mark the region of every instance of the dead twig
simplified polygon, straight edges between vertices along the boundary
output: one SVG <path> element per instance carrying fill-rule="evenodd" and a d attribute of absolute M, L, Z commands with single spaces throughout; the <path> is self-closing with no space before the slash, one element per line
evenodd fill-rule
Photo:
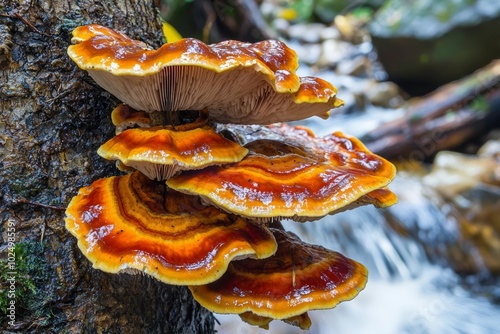
<path fill-rule="evenodd" d="M 26 204 L 30 205 L 37 206 L 54 210 L 60 211 L 64 211 L 65 209 L 64 207 L 49 205 L 41 203 L 28 200 L 24 198 L 18 198 L 13 200 L 14 204 Z"/>
<path fill-rule="evenodd" d="M 43 243 L 45 234 L 46 224 L 44 220 L 42 227 L 41 228 L 41 235 L 40 242 Z"/>
<path fill-rule="evenodd" d="M 31 23 L 23 17 L 18 13 L 14 12 L 15 13 L 9 14 L 0 13 L 0 16 L 5 17 L 17 19 L 21 20 L 24 24 L 25 24 L 31 29 L 39 34 L 46 36 L 48 36 L 44 33 L 43 33 L 38 29 Z"/>

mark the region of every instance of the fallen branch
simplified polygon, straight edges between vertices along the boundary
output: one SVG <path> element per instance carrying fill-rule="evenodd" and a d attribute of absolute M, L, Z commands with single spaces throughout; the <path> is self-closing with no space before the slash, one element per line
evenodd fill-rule
<path fill-rule="evenodd" d="M 497 60 L 467 77 L 441 87 L 435 91 L 421 98 L 414 99 L 409 102 L 405 115 L 398 119 L 387 123 L 363 136 L 361 139 L 371 151 L 393 160 L 403 159 L 422 160 L 435 154 L 441 150 L 453 148 L 479 135 L 489 128 L 500 125 L 500 60 Z"/>

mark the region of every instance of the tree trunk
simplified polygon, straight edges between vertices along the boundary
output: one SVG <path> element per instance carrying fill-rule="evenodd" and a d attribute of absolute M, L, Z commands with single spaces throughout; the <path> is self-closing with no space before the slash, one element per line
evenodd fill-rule
<path fill-rule="evenodd" d="M 115 134 L 109 116 L 117 101 L 93 82 L 91 78 L 72 63 L 66 54 L 73 29 L 82 24 L 97 23 L 114 28 L 157 48 L 161 39 L 161 30 L 152 1 L 130 0 L 111 0 L 101 1 L 83 0 L 72 2 L 59 0 L 25 1 L 0 0 L 0 218 L 2 222 L 0 241 L 1 268 L 0 277 L 0 330 L 29 333 L 213 333 L 214 317 L 193 300 L 187 288 L 167 285 L 145 276 L 124 274 L 114 275 L 92 269 L 91 263 L 82 255 L 73 237 L 64 228 L 64 209 L 80 187 L 90 185 L 93 180 L 117 173 L 113 164 L 97 157 L 96 149 Z"/>

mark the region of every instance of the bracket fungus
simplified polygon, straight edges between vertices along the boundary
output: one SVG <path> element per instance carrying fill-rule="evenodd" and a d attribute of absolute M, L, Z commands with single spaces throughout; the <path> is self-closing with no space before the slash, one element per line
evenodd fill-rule
<path fill-rule="evenodd" d="M 111 115 L 111 119 L 113 124 L 116 128 L 116 134 L 119 134 L 128 128 L 138 127 L 143 128 L 147 128 L 151 127 L 152 123 L 151 119 L 147 113 L 142 111 L 138 111 L 132 108 L 125 104 L 121 103 L 112 111 Z"/>
<path fill-rule="evenodd" d="M 239 314 L 244 321 L 266 328 L 273 319 L 279 319 L 303 329 L 311 327 L 308 310 L 334 308 L 339 302 L 352 299 L 365 285 L 368 273 L 362 265 L 330 250 L 301 242 L 297 237 L 280 229 L 267 227 L 269 222 L 279 227 L 279 219 L 314 220 L 331 213 L 365 204 L 383 207 L 396 203 L 397 198 L 387 187 L 395 175 L 394 165 L 372 153 L 358 140 L 338 132 L 318 138 L 307 128 L 268 124 L 302 119 L 312 116 L 328 117 L 330 109 L 343 105 L 333 85 L 319 78 L 297 76 L 298 59 L 295 52 L 279 41 L 264 41 L 253 44 L 231 41 L 208 45 L 190 37 L 166 44 L 156 50 L 117 31 L 98 25 L 76 27 L 68 54 L 73 61 L 92 76 L 96 82 L 123 102 L 111 114 L 117 135 L 101 146 L 98 153 L 106 159 L 116 160 L 119 168 L 132 174 L 98 180 L 83 189 L 71 200 L 66 211 L 66 227 L 78 240 L 78 246 L 94 267 L 110 273 L 127 272 L 143 272 L 169 284 L 188 285 L 197 301 L 214 312 Z"/>
<path fill-rule="evenodd" d="M 157 127 L 128 129 L 114 137 L 100 147 L 97 152 L 102 157 L 109 160 L 118 160 L 126 166 L 131 167 L 140 171 L 152 179 L 165 180 L 183 170 L 200 169 L 212 165 L 217 165 L 238 162 L 248 153 L 247 149 L 234 142 L 226 139 L 217 133 L 209 126 L 200 127 L 185 131 L 177 131 L 170 127 Z"/>
<path fill-rule="evenodd" d="M 94 267 L 112 273 L 133 269 L 146 273 L 164 282 L 174 284 L 204 284 L 216 280 L 224 273 L 229 262 L 235 258 L 250 257 L 262 258 L 271 256 L 276 251 L 276 242 L 267 227 L 250 223 L 238 217 L 229 215 L 214 207 L 203 206 L 197 197 L 176 193 L 164 188 L 163 184 L 150 180 L 140 173 L 136 172 L 128 175 L 97 180 L 91 186 L 82 188 L 77 196 L 73 198 L 66 212 L 66 228 L 79 239 L 79 248 L 93 263 Z"/>
<path fill-rule="evenodd" d="M 340 254 L 319 246 L 303 243 L 296 235 L 277 229 L 271 228 L 278 244 L 278 251 L 272 256 L 262 260 L 247 259 L 230 264 L 225 274 L 218 280 L 209 284 L 189 287 L 195 299 L 206 308 L 216 313 L 223 313 L 242 314 L 246 312 L 251 312 L 258 316 L 274 319 L 287 319 L 301 315 L 310 310 L 325 309 L 332 308 L 341 302 L 353 299 L 364 287 L 367 281 L 367 270 L 363 265 Z"/>
<path fill-rule="evenodd" d="M 383 200 L 394 203 L 395 195 L 390 200 L 388 190 L 383 197 L 381 193 L 369 195 L 373 191 L 386 186 L 395 177 L 395 168 L 390 162 L 368 151 L 364 145 L 356 139 L 337 132 L 325 137 L 314 137 L 311 131 L 284 125 L 270 129 L 277 129 L 276 135 L 281 136 L 281 140 L 258 139 L 245 144 L 250 153 L 238 163 L 210 168 L 184 173 L 168 180 L 166 185 L 178 191 L 202 196 L 204 200 L 225 210 L 249 218 L 269 220 L 279 216 L 299 220 L 314 220 L 340 209 L 354 202 L 363 203 L 372 203 L 378 206 L 384 206 Z"/>
<path fill-rule="evenodd" d="M 150 49 L 142 42 L 134 40 L 119 32 L 97 25 L 88 25 L 74 29 L 72 42 L 77 43 L 68 48 L 69 57 L 82 69 L 86 70 L 97 83 L 134 109 L 147 112 L 162 111 L 179 111 L 208 109 L 211 120 L 223 123 L 268 124 L 280 121 L 289 121 L 302 119 L 316 115 L 324 118 L 328 117 L 330 109 L 341 105 L 342 101 L 336 98 L 336 88 L 324 80 L 314 77 L 299 77 L 294 73 L 298 67 L 297 54 L 282 42 L 270 40 L 253 44 L 236 41 L 225 41 L 217 44 L 207 45 L 197 39 L 187 38 L 176 42 L 164 44 L 157 50 Z"/>

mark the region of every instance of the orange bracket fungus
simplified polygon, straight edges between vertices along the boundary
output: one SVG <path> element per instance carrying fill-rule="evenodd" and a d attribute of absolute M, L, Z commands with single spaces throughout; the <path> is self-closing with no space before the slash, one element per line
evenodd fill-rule
<path fill-rule="evenodd" d="M 342 101 L 336 98 L 336 88 L 324 80 L 313 77 L 300 78 L 294 73 L 298 67 L 297 54 L 280 41 L 265 41 L 253 44 L 236 41 L 227 41 L 211 45 L 207 45 L 195 39 L 188 38 L 172 43 L 165 44 L 157 50 L 150 49 L 143 43 L 110 29 L 95 24 L 76 28 L 73 32 L 73 45 L 68 48 L 68 54 L 79 67 L 87 71 L 97 83 L 134 109 L 147 112 L 197 110 L 208 109 L 211 120 L 224 123 L 265 124 L 281 121 L 291 121 L 313 116 L 328 117 L 330 109 L 341 105 Z"/>
<path fill-rule="evenodd" d="M 380 192 L 375 199 L 371 192 L 387 185 L 395 175 L 395 168 L 390 162 L 369 152 L 363 144 L 356 139 L 337 132 L 325 137 L 314 137 L 311 132 L 281 124 L 275 133 L 283 138 L 279 140 L 258 139 L 245 145 L 250 152 L 243 160 L 238 163 L 184 173 L 167 181 L 168 186 L 181 192 L 200 195 L 209 203 L 220 207 L 227 211 L 251 218 L 266 219 L 281 217 L 303 220 L 319 218 L 344 207 L 356 201 L 363 202 L 372 202 L 379 206 L 384 206 L 379 200 L 386 199 Z"/>
<path fill-rule="evenodd" d="M 287 319 L 301 315 L 310 310 L 334 308 L 340 302 L 353 299 L 364 287 L 367 281 L 367 271 L 364 266 L 340 254 L 321 247 L 304 243 L 294 235 L 274 228 L 272 230 L 278 244 L 278 250 L 273 256 L 263 260 L 257 260 L 247 259 L 231 263 L 226 272 L 220 279 L 210 284 L 190 287 L 194 297 L 200 304 L 216 313 L 231 313 L 242 314 L 246 312 L 251 312 L 258 316 L 274 319 Z"/>
<path fill-rule="evenodd" d="M 125 129 L 135 127 L 148 128 L 151 126 L 152 122 L 148 114 L 149 113 L 137 111 L 125 104 L 121 103 L 112 111 L 111 115 L 111 119 L 113 124 L 116 128 L 116 134 L 122 133 Z"/>
<path fill-rule="evenodd" d="M 295 52 L 279 41 L 263 41 L 254 44 L 230 41 L 207 45 L 195 39 L 188 38 L 165 44 L 156 50 L 117 31 L 98 25 L 87 25 L 75 29 L 68 55 L 82 69 L 87 71 L 96 82 L 123 102 L 111 114 L 117 135 L 102 145 L 97 152 L 104 158 L 117 161 L 117 167 L 132 174 L 98 180 L 83 189 L 71 200 L 66 211 L 66 228 L 78 239 L 78 246 L 94 267 L 110 273 L 142 272 L 166 283 L 189 286 L 195 299 L 213 312 L 239 314 L 244 321 L 265 328 L 276 318 L 306 330 L 312 325 L 307 311 L 335 307 L 338 303 L 354 298 L 366 285 L 367 271 L 362 265 L 336 252 L 302 242 L 294 235 L 283 230 L 278 221 L 283 218 L 305 221 L 366 204 L 384 207 L 396 203 L 397 198 L 387 187 L 396 174 L 392 163 L 372 153 L 358 140 L 338 132 L 318 138 L 308 128 L 269 124 L 307 118 L 313 116 L 328 117 L 330 109 L 343 105 L 333 85 L 319 78 L 297 76 L 298 60 Z"/>
<path fill-rule="evenodd" d="M 177 131 L 171 128 L 159 127 L 128 129 L 114 137 L 100 147 L 97 153 L 104 158 L 112 160 L 116 159 L 121 161 L 124 165 L 137 169 L 152 179 L 165 180 L 182 170 L 199 169 L 212 165 L 238 162 L 247 154 L 248 150 L 236 143 L 226 139 L 217 133 L 209 126 L 205 125 L 188 131 Z"/>
<path fill-rule="evenodd" d="M 107 272 L 115 273 L 129 269 L 134 269 L 152 276 L 164 282 L 174 284 L 204 284 L 215 280 L 223 274 L 231 259 L 252 256 L 258 258 L 269 257 L 276 251 L 276 242 L 266 226 L 249 223 L 242 219 L 227 214 L 213 207 L 202 206 L 198 197 L 176 193 L 165 189 L 163 184 L 148 179 L 139 172 L 128 175 L 97 180 L 90 186 L 81 189 L 78 195 L 74 197 L 67 211 L 66 226 L 69 231 L 78 238 L 80 250 L 93 262 L 94 267 Z"/>

